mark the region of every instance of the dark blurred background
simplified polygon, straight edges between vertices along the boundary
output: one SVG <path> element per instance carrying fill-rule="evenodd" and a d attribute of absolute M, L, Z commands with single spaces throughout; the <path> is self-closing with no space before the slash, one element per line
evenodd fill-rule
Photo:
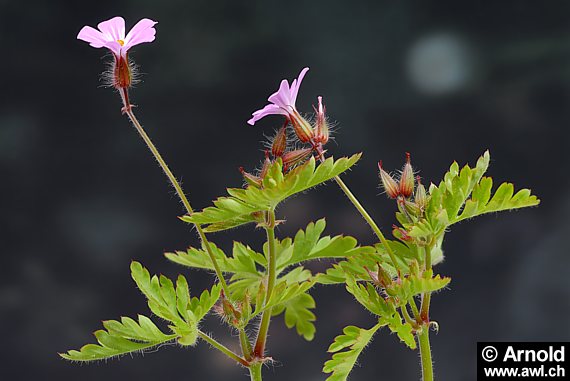
<path fill-rule="evenodd" d="M 255 168 L 262 156 L 260 141 L 281 123 L 279 117 L 267 118 L 253 128 L 245 124 L 252 111 L 262 107 L 283 78 L 294 79 L 302 67 L 311 66 L 296 105 L 306 113 L 322 94 L 331 118 L 338 123 L 338 133 L 328 152 L 338 156 L 364 151 L 364 159 L 344 178 L 387 232 L 393 221 L 394 206 L 378 189 L 376 162 L 382 158 L 387 168 L 399 169 L 408 150 L 425 182 L 438 181 L 452 161 L 473 163 L 484 150 L 491 149 L 492 163 L 489 173 L 497 181 L 513 181 L 517 187 L 530 187 L 542 200 L 541 207 L 479 218 L 454 227 L 445 244 L 446 260 L 436 270 L 453 278 L 451 289 L 434 297 L 432 316 L 442 327 L 432 340 L 437 380 L 475 380 L 476 341 L 569 340 L 570 285 L 569 268 L 570 199 L 568 175 L 570 139 L 570 4 L 566 1 L 467 1 L 392 2 L 388 1 L 109 1 L 87 2 L 32 0 L 0 3 L 0 40 L 3 52 L 0 115 L 1 224 L 3 248 L 0 288 L 1 372 L 6 380 L 121 380 L 125 379 L 246 380 L 246 372 L 203 344 L 190 350 L 171 346 L 152 353 L 84 366 L 61 360 L 56 353 L 91 342 L 102 320 L 148 312 L 145 301 L 129 277 L 130 260 L 141 260 L 153 273 L 187 273 L 194 293 L 212 285 L 210 274 L 187 270 L 168 262 L 161 253 L 197 244 L 197 237 L 177 217 L 183 210 L 147 149 L 121 112 L 118 95 L 100 86 L 99 77 L 105 66 L 104 52 L 75 39 L 80 28 L 122 14 L 129 28 L 143 16 L 158 20 L 156 42 L 135 47 L 132 54 L 145 76 L 132 94 L 139 117 L 184 185 L 195 208 L 205 207 L 227 187 L 242 183 L 237 167 Z M 328 346 L 345 325 L 373 326 L 373 319 L 340 287 L 317 287 L 317 338 L 308 344 L 277 317 L 271 327 L 269 351 L 277 362 L 265 372 L 267 380 L 325 380 L 321 370 Z M 310 221 L 327 216 L 329 234 L 352 234 L 364 244 L 375 243 L 374 236 L 337 187 L 332 184 L 288 201 L 278 212 L 288 222 L 279 229 L 278 236 L 290 235 Z M 418 380 L 420 372 L 418 354 L 404 348 L 395 337 L 382 330 L 360 360 L 351 380 Z M 226 249 L 236 239 L 260 248 L 264 235 L 248 226 L 211 237 Z M 213 316 L 203 326 L 232 347 L 238 342 Z"/>

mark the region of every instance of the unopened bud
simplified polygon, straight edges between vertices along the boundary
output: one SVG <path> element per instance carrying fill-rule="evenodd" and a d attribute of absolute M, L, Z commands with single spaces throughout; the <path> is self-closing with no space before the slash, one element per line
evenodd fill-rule
<path fill-rule="evenodd" d="M 263 179 L 264 179 L 270 167 L 272 162 L 271 161 L 269 158 L 269 153 L 267 149 L 265 152 L 265 157 L 262 168 L 260 172 L 260 178 Z"/>
<path fill-rule="evenodd" d="M 407 198 L 413 195 L 415 182 L 413 169 L 411 165 L 410 154 L 406 152 L 406 163 L 403 168 L 399 185 L 400 190 L 400 194 Z"/>
<path fill-rule="evenodd" d="M 239 170 L 244 178 L 247 184 L 253 186 L 257 188 L 261 188 L 262 186 L 262 179 L 259 177 L 245 171 L 243 167 L 239 167 Z"/>
<path fill-rule="evenodd" d="M 301 142 L 306 143 L 311 142 L 314 138 L 314 133 L 312 128 L 307 120 L 306 120 L 295 110 L 288 115 L 289 119 L 298 138 Z"/>
<path fill-rule="evenodd" d="M 289 169 L 303 162 L 312 152 L 312 148 L 305 148 L 303 149 L 299 149 L 295 150 L 285 153 L 282 157 L 284 169 Z"/>
<path fill-rule="evenodd" d="M 125 55 L 115 55 L 114 58 L 115 58 L 113 70 L 113 86 L 117 89 L 125 89 L 130 87 L 132 83 L 132 77 L 131 68 L 128 61 L 128 57 Z"/>
<path fill-rule="evenodd" d="M 389 198 L 395 199 L 399 194 L 399 188 L 397 183 L 390 175 L 390 174 L 385 171 L 382 166 L 382 161 L 379 161 L 378 166 L 380 173 L 380 178 L 382 186 Z"/>
<path fill-rule="evenodd" d="M 328 142 L 329 138 L 329 128 L 328 123 L 326 119 L 326 109 L 322 102 L 322 98 L 320 95 L 318 98 L 318 107 L 315 111 L 317 116 L 316 123 L 314 130 L 314 142 L 324 145 Z"/>
<path fill-rule="evenodd" d="M 409 215 L 416 217 L 417 217 L 421 214 L 421 210 L 417 203 L 404 199 L 403 200 L 403 204 L 405 208 Z"/>
<path fill-rule="evenodd" d="M 424 211 L 427 205 L 427 195 L 425 187 L 423 185 L 420 180 L 420 178 L 418 175 L 417 180 L 418 185 L 416 190 L 414 200 L 422 212 Z"/>
<path fill-rule="evenodd" d="M 408 235 L 407 231 L 402 228 L 395 225 L 392 225 L 392 233 L 394 237 L 403 241 L 409 241 L 413 239 Z"/>
<path fill-rule="evenodd" d="M 271 150 L 273 157 L 280 157 L 284 154 L 287 144 L 287 137 L 286 126 L 283 126 L 277 133 L 273 140 L 271 147 Z"/>

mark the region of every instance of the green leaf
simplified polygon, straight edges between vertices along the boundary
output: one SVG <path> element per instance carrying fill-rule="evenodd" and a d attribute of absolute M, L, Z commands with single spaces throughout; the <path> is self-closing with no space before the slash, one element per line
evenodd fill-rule
<path fill-rule="evenodd" d="M 332 374 L 325 381 L 345 381 L 354 367 L 359 356 L 363 350 L 370 342 L 376 332 L 382 325 L 379 323 L 370 329 L 366 329 L 350 326 L 344 328 L 343 335 L 337 336 L 327 351 L 334 353 L 331 360 L 328 360 L 324 365 L 323 372 Z"/>
<path fill-rule="evenodd" d="M 458 163 L 454 162 L 438 186 L 431 184 L 429 191 L 429 199 L 425 213 L 425 218 L 411 225 L 401 221 L 411 237 L 428 240 L 443 235 L 448 227 L 460 221 L 487 213 L 521 208 L 538 205 L 540 201 L 527 189 L 522 189 L 514 195 L 514 186 L 508 182 L 500 185 L 492 197 L 492 178 L 482 176 L 488 168 L 490 157 L 487 150 L 478 160 L 476 165 L 473 169 L 466 164 L 460 171 Z"/>
<path fill-rule="evenodd" d="M 174 334 L 165 334 L 147 317 L 139 314 L 138 322 L 128 317 L 122 317 L 120 321 L 111 320 L 102 322 L 106 330 L 98 330 L 94 334 L 99 344 L 89 344 L 84 346 L 79 350 L 71 350 L 65 353 L 59 354 L 66 359 L 76 361 L 92 361 L 112 358 L 129 353 L 138 352 L 142 352 L 147 349 L 160 345 L 175 339 L 178 336 Z"/>
<path fill-rule="evenodd" d="M 346 278 L 346 290 L 356 298 L 359 303 L 372 313 L 378 316 L 392 316 L 396 311 L 394 305 L 390 302 L 386 300 L 381 296 L 376 288 L 372 284 L 367 282 L 366 285 L 359 283 L 357 283 L 355 279 L 350 276 Z"/>
<path fill-rule="evenodd" d="M 210 246 L 217 262 L 222 272 L 231 273 L 249 273 L 256 276 L 258 273 L 256 263 L 266 267 L 267 262 L 264 256 L 256 252 L 249 247 L 238 242 L 234 242 L 232 257 L 227 257 L 225 253 L 214 244 L 210 242 Z M 174 253 L 165 253 L 166 258 L 176 263 L 190 267 L 214 270 L 214 267 L 208 253 L 204 250 L 190 247 L 186 252 L 178 251 Z"/>
<path fill-rule="evenodd" d="M 191 215 L 181 218 L 186 222 L 205 225 L 204 231 L 210 232 L 228 229 L 256 220 L 254 214 L 260 212 L 275 209 L 277 205 L 292 195 L 299 193 L 323 183 L 346 171 L 359 160 L 361 154 L 356 154 L 349 158 L 341 158 L 335 161 L 332 157 L 317 166 L 314 157 L 284 175 L 282 171 L 282 164 L 280 160 L 276 160 L 269 168 L 261 189 L 251 186 L 245 189 L 235 188 L 227 189 L 229 196 L 221 197 L 214 201 L 214 206 L 206 208 L 200 212 L 196 212 Z"/>
<path fill-rule="evenodd" d="M 401 282 L 395 282 L 387 286 L 386 293 L 393 297 L 398 297 L 403 303 L 407 303 L 412 297 L 428 292 L 433 292 L 441 290 L 449 284 L 452 278 L 438 276 L 432 278 L 432 271 L 426 271 L 422 276 L 414 275 L 410 275 L 402 279 Z"/>
<path fill-rule="evenodd" d="M 315 326 L 312 322 L 316 320 L 314 313 L 310 310 L 316 307 L 313 297 L 307 293 L 302 293 L 284 304 L 285 315 L 284 317 L 286 326 L 291 329 L 291 328 L 295 327 L 298 334 L 304 337 L 308 341 L 313 340 L 316 330 Z"/>
<path fill-rule="evenodd" d="M 179 338 L 178 342 L 183 345 L 192 345 L 196 342 L 199 321 L 203 318 L 216 302 L 219 297 L 221 290 L 220 285 L 214 286 L 211 291 L 204 291 L 199 298 L 190 298 L 188 284 L 185 278 L 180 275 L 177 280 L 175 289 L 173 282 L 164 276 L 150 276 L 149 272 L 138 262 L 131 263 L 131 274 L 138 287 L 147 298 L 149 307 L 154 314 L 174 324 L 169 326 L 173 332 L 177 334 Z"/>
<path fill-rule="evenodd" d="M 326 225 L 325 219 L 321 219 L 313 223 L 309 223 L 305 230 L 299 230 L 295 236 L 292 245 L 288 242 L 281 243 L 280 247 L 277 251 L 277 272 L 281 271 L 289 266 L 310 260 L 326 258 L 345 258 L 370 252 L 370 248 L 362 247 L 357 246 L 357 241 L 354 237 L 343 236 L 339 235 L 331 238 L 330 236 L 321 237 Z"/>
<path fill-rule="evenodd" d="M 416 349 L 417 344 L 416 343 L 414 335 L 412 332 L 414 328 L 408 323 L 402 323 L 402 319 L 399 313 L 396 313 L 390 316 L 383 316 L 379 318 L 380 324 L 384 325 L 388 325 L 388 328 L 394 333 L 396 333 L 400 340 L 406 344 L 410 349 Z"/>

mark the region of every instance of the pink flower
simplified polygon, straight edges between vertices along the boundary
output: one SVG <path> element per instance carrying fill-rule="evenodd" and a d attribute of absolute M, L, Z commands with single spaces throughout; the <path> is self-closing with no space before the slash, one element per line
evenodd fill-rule
<path fill-rule="evenodd" d="M 267 105 L 264 108 L 254 112 L 251 119 L 248 120 L 248 124 L 253 125 L 259 120 L 268 115 L 283 115 L 291 119 L 291 115 L 298 114 L 295 106 L 296 100 L 301 83 L 305 75 L 310 68 L 306 67 L 300 73 L 298 79 L 293 80 L 290 86 L 287 80 L 283 79 L 281 83 L 278 91 L 271 95 L 267 100 L 272 103 Z"/>
<path fill-rule="evenodd" d="M 134 46 L 143 43 L 154 41 L 156 32 L 154 25 L 158 23 L 149 19 L 141 19 L 125 36 L 125 20 L 121 17 L 116 17 L 98 24 L 98 30 L 89 26 L 84 26 L 77 35 L 78 39 L 88 42 L 92 47 L 99 48 L 105 47 L 112 51 L 115 56 L 126 57 L 127 51 Z"/>
<path fill-rule="evenodd" d="M 272 102 L 264 107 L 264 108 L 254 112 L 251 119 L 247 123 L 253 125 L 259 120 L 268 115 L 283 115 L 290 121 L 297 136 L 301 142 L 306 143 L 311 142 L 314 137 L 314 133 L 309 123 L 298 112 L 295 105 L 299 89 L 302 81 L 309 68 L 305 67 L 300 73 L 298 78 L 292 81 L 291 86 L 285 78 L 281 83 L 278 91 L 271 95 L 267 101 Z"/>

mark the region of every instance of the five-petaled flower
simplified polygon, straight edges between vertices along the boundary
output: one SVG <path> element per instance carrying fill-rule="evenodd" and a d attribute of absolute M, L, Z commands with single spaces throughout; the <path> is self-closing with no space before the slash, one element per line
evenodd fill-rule
<path fill-rule="evenodd" d="M 254 112 L 251 119 L 247 123 L 253 125 L 259 120 L 268 115 L 282 115 L 288 118 L 292 125 L 299 139 L 303 142 L 310 142 L 314 136 L 313 130 L 310 125 L 298 112 L 295 105 L 299 89 L 302 81 L 309 68 L 307 67 L 300 72 L 298 79 L 293 80 L 291 84 L 286 80 L 282 80 L 278 91 L 271 95 L 267 101 L 272 102 L 264 107 L 264 108 Z"/>
<path fill-rule="evenodd" d="M 88 42 L 92 47 L 99 48 L 107 48 L 112 52 L 115 59 L 112 74 L 111 85 L 118 89 L 127 89 L 132 84 L 133 78 L 132 69 L 129 64 L 128 55 L 129 49 L 140 44 L 154 41 L 156 32 L 154 26 L 157 22 L 146 18 L 142 19 L 125 35 L 125 20 L 121 17 L 116 17 L 98 24 L 98 30 L 89 26 L 84 26 L 77 35 L 78 39 Z"/>
<path fill-rule="evenodd" d="M 134 46 L 140 44 L 154 41 L 156 32 L 154 25 L 158 23 L 147 18 L 141 19 L 125 36 L 125 20 L 121 17 L 116 17 L 98 24 L 98 30 L 89 26 L 84 26 L 77 35 L 78 39 L 88 42 L 92 47 L 99 48 L 105 47 L 112 51 L 114 55 L 126 57 L 128 50 Z"/>

